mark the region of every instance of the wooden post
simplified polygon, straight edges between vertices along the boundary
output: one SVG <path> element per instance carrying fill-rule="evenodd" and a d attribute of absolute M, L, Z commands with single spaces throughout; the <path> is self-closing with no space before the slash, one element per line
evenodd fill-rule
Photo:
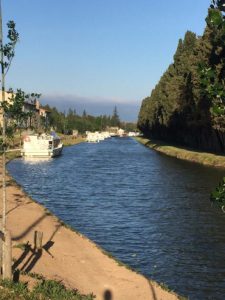
<path fill-rule="evenodd" d="M 5 240 L 3 242 L 3 279 L 12 279 L 12 247 L 11 236 L 10 231 L 6 230 L 5 233 L 5 237 L 4 235 Z"/>
<path fill-rule="evenodd" d="M 41 250 L 42 248 L 42 242 L 43 236 L 43 232 L 37 231 L 35 231 L 34 236 L 34 250 Z"/>

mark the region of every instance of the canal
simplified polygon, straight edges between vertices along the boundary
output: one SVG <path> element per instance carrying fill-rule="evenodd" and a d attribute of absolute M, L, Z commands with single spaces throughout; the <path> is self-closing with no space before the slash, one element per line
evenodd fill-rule
<path fill-rule="evenodd" d="M 97 144 L 90 144 L 84 143 L 66 148 L 62 156 L 56 159 L 40 162 L 32 162 L 17 159 L 9 163 L 7 167 L 10 173 L 29 195 L 49 209 L 64 221 L 94 241 L 117 258 L 143 274 L 167 285 L 175 291 L 192 299 L 225 299 L 225 215 L 218 209 L 211 206 L 209 199 L 210 192 L 216 185 L 225 172 L 172 158 L 159 154 L 147 148 L 130 138 L 112 138 Z"/>

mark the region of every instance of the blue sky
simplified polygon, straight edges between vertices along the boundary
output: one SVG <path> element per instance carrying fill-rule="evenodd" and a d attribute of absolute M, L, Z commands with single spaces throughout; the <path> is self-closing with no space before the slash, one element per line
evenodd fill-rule
<path fill-rule="evenodd" d="M 179 38 L 183 38 L 186 31 L 190 30 L 202 35 L 205 25 L 205 19 L 210 1 L 206 0 L 188 0 L 184 1 L 176 0 L 163 0 L 159 1 L 147 0 L 47 0 L 3 0 L 3 19 L 5 24 L 9 19 L 15 20 L 20 36 L 20 41 L 16 50 L 16 56 L 7 79 L 7 85 L 14 88 L 21 88 L 26 91 L 42 93 L 42 101 L 58 105 L 62 110 L 70 106 L 80 111 L 85 108 L 91 114 L 111 113 L 116 104 L 122 119 L 127 120 L 135 120 L 143 97 L 148 96 L 168 66 L 172 62 Z"/>

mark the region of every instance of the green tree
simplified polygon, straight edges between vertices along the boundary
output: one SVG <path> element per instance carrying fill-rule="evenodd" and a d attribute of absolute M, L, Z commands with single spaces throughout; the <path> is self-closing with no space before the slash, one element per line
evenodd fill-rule
<path fill-rule="evenodd" d="M 113 114 L 111 118 L 111 126 L 115 127 L 119 127 L 120 125 L 120 120 L 117 108 L 115 105 L 113 112 Z"/>
<path fill-rule="evenodd" d="M 209 14 L 206 20 L 209 26 L 214 32 L 214 47 L 215 47 L 212 58 L 217 63 L 213 65 L 205 65 L 201 66 L 200 70 L 201 74 L 202 85 L 205 90 L 205 96 L 211 101 L 212 105 L 211 111 L 213 115 L 215 120 L 215 124 L 220 127 L 223 126 L 224 128 L 225 103 L 225 85 L 224 81 L 225 69 L 225 63 L 224 59 L 225 51 L 225 18 L 224 14 L 225 10 L 225 0 L 213 0 L 209 12 Z M 212 202 L 218 204 L 222 209 L 225 213 L 225 176 L 218 186 L 211 194 L 210 198 Z"/>
<path fill-rule="evenodd" d="M 10 67 L 13 58 L 15 54 L 14 52 L 19 36 L 15 28 L 15 24 L 13 21 L 9 21 L 7 25 L 8 27 L 8 33 L 7 37 L 9 42 L 3 45 L 3 34 L 1 0 L 0 2 L 0 48 L 1 56 L 0 54 L 1 74 L 2 100 L 2 105 L 1 110 L 3 118 L 2 130 L 3 140 L 2 168 L 2 226 L 2 230 L 5 236 L 7 234 L 6 221 L 7 202 L 6 199 L 6 137 L 5 114 L 4 107 L 5 101 L 5 77 Z M 11 279 L 12 274 L 11 265 L 7 269 L 6 258 L 7 253 L 11 253 L 11 249 L 6 249 L 6 243 L 2 241 L 2 261 L 3 279 L 7 278 Z"/>

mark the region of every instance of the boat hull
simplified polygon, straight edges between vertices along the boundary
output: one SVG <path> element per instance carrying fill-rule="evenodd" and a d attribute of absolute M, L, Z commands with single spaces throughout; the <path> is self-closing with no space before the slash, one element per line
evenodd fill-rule
<path fill-rule="evenodd" d="M 38 151 L 33 151 L 27 152 L 29 151 L 23 151 L 22 149 L 21 154 L 24 157 L 31 157 L 46 158 L 50 158 L 58 156 L 62 155 L 61 154 L 63 149 L 63 145 L 61 146 L 56 148 L 52 150 Z"/>

